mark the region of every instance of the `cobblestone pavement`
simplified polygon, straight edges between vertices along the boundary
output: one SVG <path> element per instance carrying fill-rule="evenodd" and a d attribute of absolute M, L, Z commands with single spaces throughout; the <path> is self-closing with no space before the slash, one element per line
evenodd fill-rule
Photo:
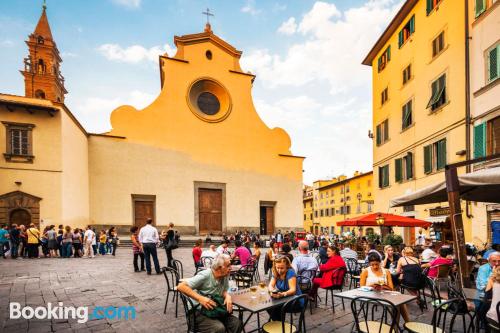
<path fill-rule="evenodd" d="M 0 332 L 151 332 L 184 332 L 187 328 L 181 303 L 179 299 L 179 317 L 175 318 L 173 302 L 168 304 L 167 314 L 163 313 L 166 285 L 163 275 L 146 275 L 145 272 L 133 273 L 131 248 L 118 248 L 116 258 L 109 255 L 92 259 L 65 259 L 55 258 L 11 260 L 0 259 Z M 63 301 L 64 306 L 89 306 L 90 312 L 96 306 L 135 306 L 137 313 L 136 319 L 106 319 L 90 320 L 85 323 L 78 323 L 76 319 L 65 320 L 9 319 L 9 302 L 18 302 L 23 306 L 43 306 L 49 303 L 56 304 Z M 348 302 L 344 312 L 341 306 L 336 306 L 336 311 L 334 316 L 330 307 L 324 305 L 324 294 L 320 293 L 323 303 L 313 310 L 313 315 L 306 311 L 306 323 L 308 332 L 333 332 L 335 328 L 338 333 L 351 332 L 353 319 Z M 181 248 L 174 251 L 174 257 L 184 262 L 184 277 L 192 276 L 194 272 L 190 248 Z M 416 320 L 429 323 L 432 315 L 431 310 L 422 315 L 416 304 L 411 304 L 409 308 L 411 316 Z M 165 251 L 159 250 L 160 265 L 166 265 Z M 250 329 L 256 327 L 256 318 L 245 328 Z M 265 322 L 268 318 L 267 314 L 261 314 L 261 322 Z M 263 275 L 261 260 L 261 277 Z"/>

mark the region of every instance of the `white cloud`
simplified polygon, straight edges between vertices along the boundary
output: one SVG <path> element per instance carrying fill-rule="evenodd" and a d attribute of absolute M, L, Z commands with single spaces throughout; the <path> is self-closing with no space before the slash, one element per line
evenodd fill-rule
<path fill-rule="evenodd" d="M 75 114 L 78 114 L 78 117 L 87 131 L 95 133 L 101 133 L 110 130 L 110 115 L 113 110 L 122 105 L 129 105 L 133 106 L 139 110 L 149 105 L 156 97 L 156 95 L 141 91 L 135 90 L 126 96 L 116 96 L 111 98 L 95 97 L 89 97 L 74 104 Z"/>
<path fill-rule="evenodd" d="M 112 2 L 118 5 L 128 8 L 132 9 L 139 8 L 141 5 L 141 0 L 112 0 Z"/>
<path fill-rule="evenodd" d="M 109 60 L 130 63 L 138 63 L 144 61 L 150 61 L 157 62 L 159 55 L 167 53 L 167 55 L 171 55 L 175 54 L 175 48 L 173 48 L 167 44 L 162 48 L 161 46 L 154 46 L 148 49 L 140 45 L 133 45 L 125 48 L 117 44 L 103 44 L 96 49 Z"/>
<path fill-rule="evenodd" d="M 10 47 L 14 46 L 14 42 L 13 41 L 8 39 L 3 39 L 5 40 L 0 41 L 0 46 L 5 47 Z"/>
<path fill-rule="evenodd" d="M 290 17 L 287 21 L 283 22 L 279 28 L 278 27 L 278 32 L 285 35 L 292 35 L 296 32 L 297 28 L 297 26 L 296 21 L 294 17 Z"/>
<path fill-rule="evenodd" d="M 370 81 L 370 68 L 360 65 L 363 58 L 377 39 L 387 24 L 387 18 L 392 17 L 396 10 L 400 6 L 401 0 L 372 0 L 359 7 L 351 8 L 343 12 L 339 11 L 335 5 L 319 1 L 315 3 L 310 11 L 306 13 L 298 24 L 297 31 L 302 34 L 303 40 L 295 43 L 289 47 L 284 55 L 272 53 L 265 49 L 255 50 L 242 58 L 242 63 L 245 68 L 254 71 L 266 87 L 273 88 L 280 86 L 303 86 L 309 84 L 313 81 L 321 80 L 329 83 L 330 91 L 336 93 L 344 93 L 348 90 L 358 86 L 366 86 Z M 289 18 L 278 31 L 290 20 Z"/>
<path fill-rule="evenodd" d="M 255 5 L 255 0 L 247 0 L 246 5 L 241 8 L 241 12 L 246 13 L 247 13 L 253 16 L 257 15 L 261 13 L 261 10 L 256 8 Z"/>
<path fill-rule="evenodd" d="M 70 52 L 63 52 L 62 51 L 61 56 L 63 59 L 66 58 L 73 58 L 78 57 L 78 55 L 74 53 Z"/>

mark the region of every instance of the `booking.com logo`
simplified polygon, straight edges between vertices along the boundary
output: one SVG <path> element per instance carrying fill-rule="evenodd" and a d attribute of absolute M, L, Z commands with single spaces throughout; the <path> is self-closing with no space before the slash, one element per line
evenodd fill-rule
<path fill-rule="evenodd" d="M 17 319 L 21 318 L 26 319 L 30 319 L 34 318 L 39 319 L 77 319 L 77 323 L 84 323 L 89 320 L 98 319 L 123 319 L 127 320 L 136 318 L 136 310 L 134 306 L 122 306 L 118 307 L 110 306 L 105 307 L 97 306 L 89 313 L 89 308 L 86 306 L 81 307 L 65 306 L 60 301 L 57 306 L 54 306 L 49 302 L 46 307 L 40 306 L 34 308 L 30 306 L 21 307 L 21 304 L 16 302 L 11 302 L 9 305 L 9 309 L 10 319 Z"/>

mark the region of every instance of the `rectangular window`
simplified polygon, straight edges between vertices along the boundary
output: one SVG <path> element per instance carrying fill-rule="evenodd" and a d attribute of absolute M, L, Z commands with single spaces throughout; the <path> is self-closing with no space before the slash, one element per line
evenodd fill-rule
<path fill-rule="evenodd" d="M 320 216 L 323 217 L 324 215 L 324 211 L 322 208 L 320 211 Z"/>
<path fill-rule="evenodd" d="M 311 212 L 310 216 L 310 220 L 313 220 L 313 214 Z"/>
<path fill-rule="evenodd" d="M 349 206 L 344 207 L 346 208 L 346 214 L 351 214 L 351 207 Z"/>
<path fill-rule="evenodd" d="M 486 136 L 487 123 L 483 123 L 476 126 L 474 126 L 474 158 L 478 158 L 486 156 Z"/>
<path fill-rule="evenodd" d="M 367 204 L 367 210 L 368 212 L 372 212 L 372 206 L 373 204 L 369 202 Z"/>
<path fill-rule="evenodd" d="M 383 105 L 387 102 L 388 98 L 388 89 L 387 87 L 382 91 L 381 96 L 381 105 Z"/>
<path fill-rule="evenodd" d="M 432 112 L 433 111 L 437 109 L 446 103 L 447 99 L 446 98 L 446 74 L 443 74 L 436 80 L 431 84 L 431 97 L 427 105 L 427 108 L 431 108 Z"/>
<path fill-rule="evenodd" d="M 318 211 L 315 211 L 314 214 L 317 219 L 318 216 Z"/>
<path fill-rule="evenodd" d="M 389 137 L 389 130 L 388 119 L 387 119 L 380 124 L 376 126 L 376 141 L 377 145 L 380 145 L 388 141 Z"/>
<path fill-rule="evenodd" d="M 413 177 L 413 154 L 410 152 L 408 152 L 407 155 L 401 158 L 395 159 L 395 180 L 396 182 L 400 182 L 412 179 Z"/>
<path fill-rule="evenodd" d="M 442 1 L 440 0 L 427 0 L 427 15 L 429 15 L 432 10 Z"/>
<path fill-rule="evenodd" d="M 378 72 L 381 72 L 386 66 L 391 59 L 391 49 L 390 44 L 385 51 L 383 53 L 378 59 Z"/>
<path fill-rule="evenodd" d="M 476 18 L 482 14 L 486 9 L 486 0 L 475 0 L 475 16 Z"/>
<path fill-rule="evenodd" d="M 430 145 L 424 146 L 424 173 L 428 174 L 434 171 L 438 171 L 443 169 L 446 165 L 446 139 L 442 139 Z"/>
<path fill-rule="evenodd" d="M 412 125 L 412 100 L 409 100 L 402 108 L 402 130 L 406 129 L 407 128 L 411 125 Z"/>
<path fill-rule="evenodd" d="M 306 219 L 306 214 L 304 214 L 304 222 Z"/>
<path fill-rule="evenodd" d="M 389 186 L 389 165 L 384 165 L 386 166 L 379 167 L 379 188 L 384 188 L 388 186 Z"/>
<path fill-rule="evenodd" d="M 399 33 L 398 43 L 399 47 L 400 49 L 414 32 L 415 30 L 415 16 L 413 15 Z"/>
<path fill-rule="evenodd" d="M 403 71 L 403 85 L 405 85 L 411 78 L 411 65 L 410 63 Z"/>
<path fill-rule="evenodd" d="M 487 55 L 487 83 L 493 82 L 494 81 L 499 78 L 500 74 L 500 65 L 499 58 L 500 48 L 500 44 L 499 44 L 494 47 L 488 50 Z"/>
<path fill-rule="evenodd" d="M 500 153 L 500 117 L 497 117 L 487 122 L 487 138 L 486 143 L 488 156 L 489 155 Z"/>
<path fill-rule="evenodd" d="M 403 162 L 402 158 L 397 158 L 399 159 L 395 159 L 395 181 L 398 182 L 402 182 L 403 178 L 403 173 L 402 168 Z"/>
<path fill-rule="evenodd" d="M 335 216 L 335 208 L 331 208 L 331 216 Z"/>
<path fill-rule="evenodd" d="M 444 49 L 444 31 L 442 31 L 432 42 L 432 56 L 433 58 L 440 54 Z"/>
<path fill-rule="evenodd" d="M 32 124 L 27 124 L 7 122 L 2 122 L 6 129 L 6 151 L 4 155 L 7 161 L 24 162 L 32 162 L 34 157 L 32 154 L 33 150 L 32 137 L 32 129 L 36 126 Z"/>

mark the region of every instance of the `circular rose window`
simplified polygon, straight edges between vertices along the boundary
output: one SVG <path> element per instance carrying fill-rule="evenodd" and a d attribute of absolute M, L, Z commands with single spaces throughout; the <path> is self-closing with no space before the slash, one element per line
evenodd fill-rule
<path fill-rule="evenodd" d="M 191 84 L 187 96 L 188 105 L 191 111 L 199 118 L 208 122 L 218 122 L 223 120 L 230 114 L 232 104 L 230 96 L 227 90 L 218 82 L 210 78 L 200 78 Z"/>
<path fill-rule="evenodd" d="M 198 96 L 197 103 L 198 107 L 204 114 L 209 115 L 214 115 L 218 113 L 220 109 L 220 104 L 218 98 L 213 94 L 209 92 L 203 92 Z"/>

